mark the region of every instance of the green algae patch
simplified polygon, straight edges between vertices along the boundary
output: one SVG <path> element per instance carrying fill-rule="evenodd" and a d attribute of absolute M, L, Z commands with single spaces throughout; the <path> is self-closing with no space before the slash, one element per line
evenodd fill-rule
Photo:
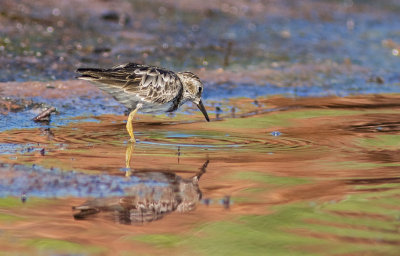
<path fill-rule="evenodd" d="M 38 238 L 34 239 L 25 240 L 24 245 L 35 248 L 40 252 L 55 253 L 79 254 L 83 255 L 98 254 L 104 252 L 104 249 L 97 247 L 85 245 L 80 244 L 63 240 L 54 239 L 46 238 Z"/>
<path fill-rule="evenodd" d="M 27 218 L 22 217 L 9 214 L 1 213 L 0 214 L 0 222 L 10 223 L 26 219 Z"/>
<path fill-rule="evenodd" d="M 7 197 L 3 198 L 0 198 L 0 209 L 7 209 L 21 207 L 27 207 L 45 205 L 50 203 L 54 200 L 49 199 L 33 197 L 29 197 L 25 203 L 23 203 L 19 197 Z"/>
<path fill-rule="evenodd" d="M 332 168 L 333 170 L 337 170 L 338 168 L 352 170 L 364 170 L 380 168 L 385 167 L 395 167 L 400 166 L 400 163 L 392 163 L 394 162 L 388 163 L 376 163 L 372 162 L 354 161 L 339 161 L 335 162 L 329 162 L 324 164 L 324 168 L 328 169 Z"/>
<path fill-rule="evenodd" d="M 363 147 L 367 148 L 376 149 L 385 149 L 389 150 L 400 149 L 400 135 L 396 135 L 387 134 L 383 135 L 379 135 L 372 138 L 364 138 L 360 139 L 358 144 Z"/>
<path fill-rule="evenodd" d="M 354 222 L 356 227 L 344 227 L 335 223 L 338 217 L 321 210 L 319 205 L 312 207 L 304 203 L 275 207 L 275 213 L 268 215 L 249 215 L 240 217 L 235 221 L 224 221 L 205 224 L 195 230 L 196 235 L 187 239 L 184 243 L 198 250 L 204 255 L 325 255 L 327 249 L 332 253 L 358 253 L 367 250 L 380 254 L 384 253 L 395 254 L 397 250 L 396 243 L 400 237 L 398 233 L 389 233 L 383 229 L 377 229 L 372 232 L 367 228 L 363 222 Z M 322 218 L 333 223 L 329 224 L 311 224 L 307 221 Z M 385 239 L 394 243 L 393 245 L 386 243 L 372 243 L 380 239 Z M 337 238 L 335 239 L 325 239 L 326 236 Z M 318 248 L 326 248 L 319 252 Z M 365 243 L 365 239 L 371 243 Z"/>
<path fill-rule="evenodd" d="M 304 178 L 288 177 L 284 177 L 274 176 L 257 172 L 239 172 L 232 175 L 230 177 L 234 179 L 245 180 L 270 184 L 282 186 L 280 185 L 297 185 L 306 184 L 310 182 L 310 181 Z"/>
<path fill-rule="evenodd" d="M 362 111 L 344 110 L 336 110 L 328 109 L 324 110 L 316 109 L 315 110 L 285 111 L 279 112 L 275 112 L 259 116 L 244 118 L 235 118 L 227 119 L 223 121 L 219 122 L 210 122 L 210 124 L 207 124 L 209 128 L 217 127 L 254 129 L 255 128 L 268 128 L 272 126 L 287 127 L 293 125 L 293 123 L 300 119 L 306 119 L 322 117 L 333 116 L 345 116 L 358 114 Z"/>
<path fill-rule="evenodd" d="M 176 247 L 182 243 L 182 241 L 186 238 L 184 238 L 180 236 L 168 234 L 151 234 L 149 235 L 143 235 L 131 237 L 130 236 L 129 240 L 134 240 L 146 243 L 156 247 L 163 248 L 172 248 Z"/>
<path fill-rule="evenodd" d="M 290 208 L 276 214 L 257 216 L 243 216 L 232 222 L 224 221 L 212 223 L 199 227 L 196 232 L 198 236 L 190 238 L 187 242 L 205 255 L 318 255 L 312 253 L 299 250 L 293 250 L 289 247 L 295 246 L 319 244 L 328 245 L 328 242 L 315 238 L 304 237 L 289 233 L 281 229 L 293 226 L 304 214 L 304 208 Z"/>
<path fill-rule="evenodd" d="M 22 203 L 20 198 L 12 197 L 8 197 L 4 198 L 0 198 L 0 208 L 10 208 L 19 207 L 23 206 L 23 203 Z"/>
<path fill-rule="evenodd" d="M 337 204 L 333 204 L 326 208 L 327 210 L 334 211 L 358 212 L 362 214 L 360 214 L 359 218 L 370 218 L 375 215 L 381 219 L 388 219 L 394 220 L 400 216 L 398 205 L 398 201 L 396 198 L 400 192 L 400 190 L 398 189 L 393 191 L 389 191 L 366 194 L 361 194 L 348 196 L 346 199 Z M 381 203 L 385 203 L 387 204 L 391 204 L 393 208 L 386 207 L 382 207 Z M 385 200 L 379 198 L 385 195 L 387 195 Z"/>

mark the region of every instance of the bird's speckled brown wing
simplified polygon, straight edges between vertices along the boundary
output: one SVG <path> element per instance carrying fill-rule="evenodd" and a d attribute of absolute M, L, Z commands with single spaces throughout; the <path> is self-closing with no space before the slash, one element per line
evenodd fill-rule
<path fill-rule="evenodd" d="M 135 106 L 139 102 L 145 102 L 163 104 L 169 103 L 178 97 L 183 88 L 180 80 L 174 72 L 164 69 L 156 67 L 132 63 L 128 63 L 128 64 L 116 66 L 109 69 L 98 69 L 86 68 L 78 69 L 77 72 L 82 74 L 81 79 L 92 81 L 97 83 L 98 87 L 114 96 L 119 101 L 123 104 L 129 107 Z"/>

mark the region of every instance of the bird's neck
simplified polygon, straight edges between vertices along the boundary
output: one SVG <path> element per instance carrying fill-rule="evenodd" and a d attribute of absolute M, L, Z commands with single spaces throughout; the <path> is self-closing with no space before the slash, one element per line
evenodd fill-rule
<path fill-rule="evenodd" d="M 191 92 L 190 94 L 190 90 L 189 86 L 192 84 L 188 81 L 188 78 L 183 74 L 185 73 L 177 73 L 177 75 L 179 78 L 182 84 L 182 92 L 180 102 L 181 102 L 180 105 L 181 105 L 186 102 L 192 99 Z"/>

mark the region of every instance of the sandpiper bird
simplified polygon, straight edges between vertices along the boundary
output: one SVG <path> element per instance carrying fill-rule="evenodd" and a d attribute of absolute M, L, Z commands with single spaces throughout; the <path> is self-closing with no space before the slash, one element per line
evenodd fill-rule
<path fill-rule="evenodd" d="M 144 113 L 171 112 L 175 111 L 185 102 L 190 101 L 197 105 L 197 106 L 209 122 L 209 118 L 201 99 L 203 89 L 203 85 L 198 76 L 190 72 L 180 72 L 176 73 L 162 68 L 134 63 L 129 63 L 116 66 L 109 69 L 87 68 L 81 68 L 76 71 L 82 75 L 78 79 L 91 81 L 102 90 L 112 95 L 116 100 L 124 105 L 131 111 L 128 117 L 126 128 L 130 136 L 132 142 L 135 142 L 132 125 L 132 119 L 138 110 Z"/>

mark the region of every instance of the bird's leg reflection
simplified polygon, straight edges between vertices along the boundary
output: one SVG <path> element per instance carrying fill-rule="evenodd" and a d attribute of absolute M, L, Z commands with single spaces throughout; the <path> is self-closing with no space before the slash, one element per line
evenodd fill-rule
<path fill-rule="evenodd" d="M 131 157 L 133 153 L 135 145 L 135 143 L 133 142 L 128 142 L 127 144 L 125 157 L 126 171 L 125 175 L 126 177 L 130 177 L 132 173 L 130 165 Z"/>
<path fill-rule="evenodd" d="M 180 162 L 180 154 L 181 156 L 180 146 L 178 146 L 178 150 L 177 154 L 178 158 L 178 165 Z"/>

